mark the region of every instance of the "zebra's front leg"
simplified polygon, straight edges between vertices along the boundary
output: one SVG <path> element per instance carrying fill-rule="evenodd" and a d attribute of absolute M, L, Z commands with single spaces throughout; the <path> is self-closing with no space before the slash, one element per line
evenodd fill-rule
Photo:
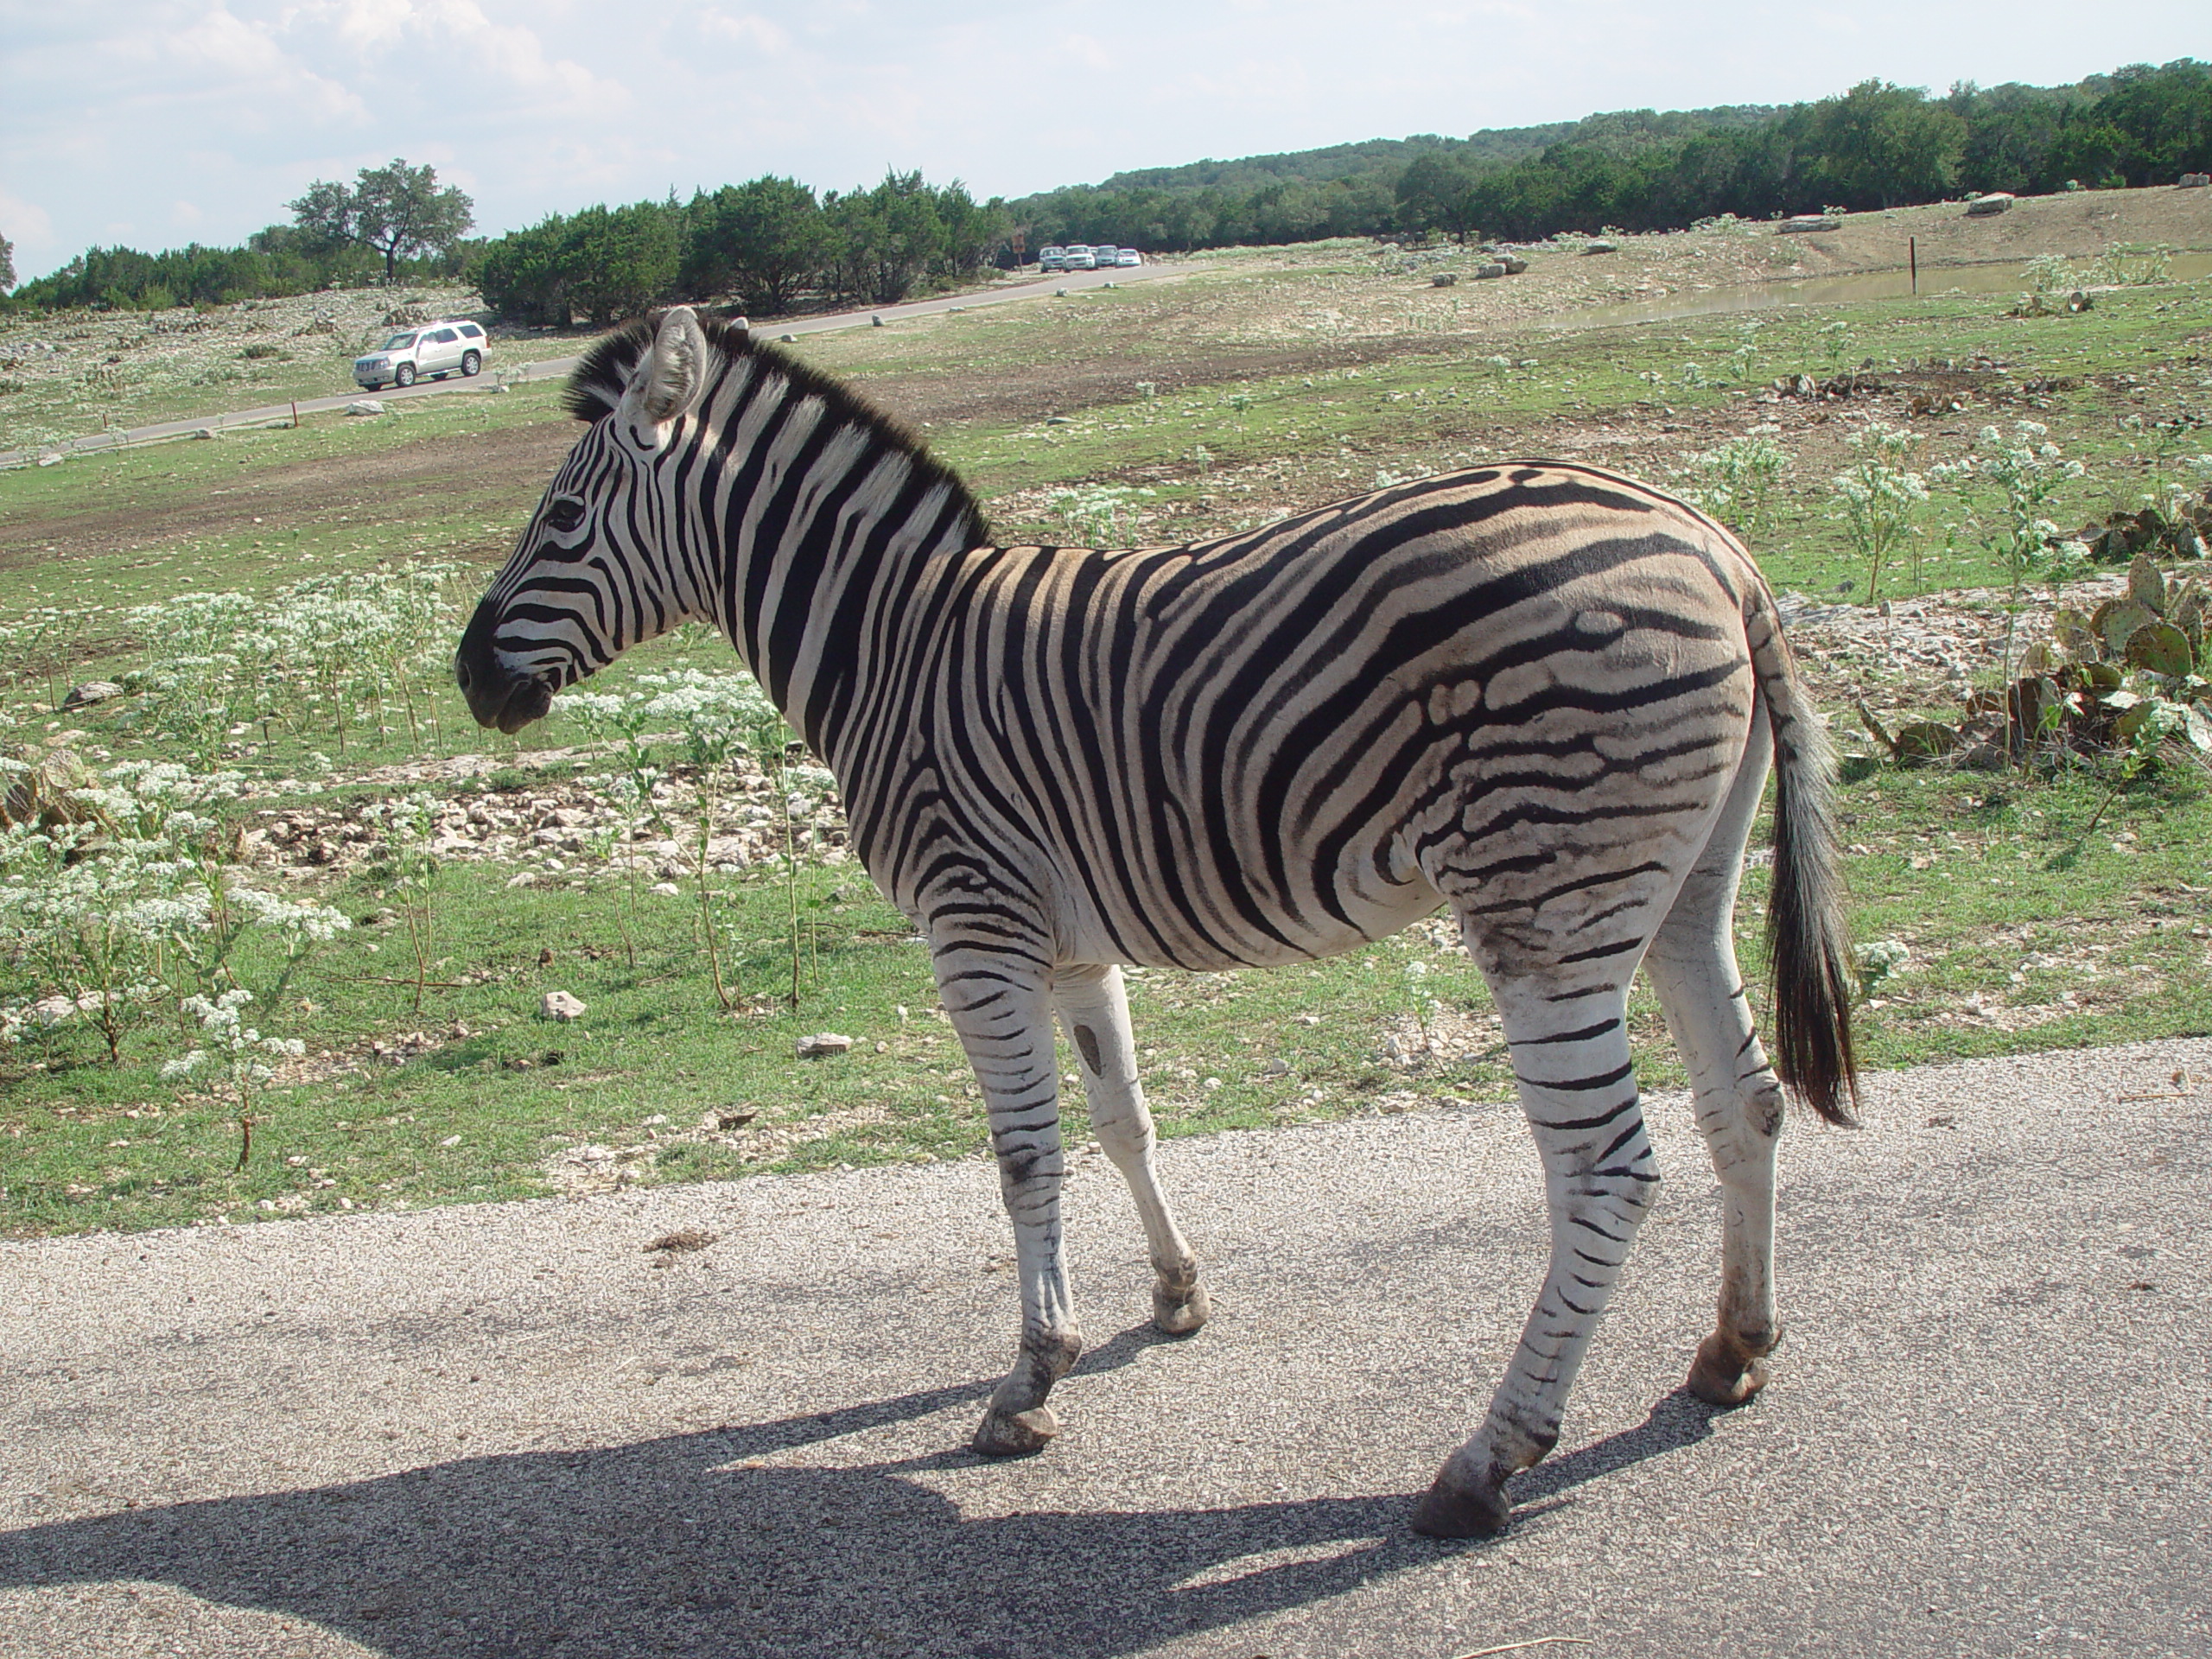
<path fill-rule="evenodd" d="M 1037 1452 L 1059 1431 L 1046 1395 L 1081 1355 L 1082 1341 L 1072 1316 L 1062 1250 L 1060 1192 L 1065 1173 L 1049 986 L 1050 969 L 1037 957 L 1008 950 L 958 946 L 938 949 L 935 963 L 943 1000 L 982 1089 L 1004 1202 L 1014 1230 L 1022 1314 L 1020 1351 L 1014 1369 L 995 1392 L 972 1444 L 980 1453 L 1005 1457 Z"/>
<path fill-rule="evenodd" d="M 1198 1261 L 1180 1232 L 1157 1177 L 1154 1158 L 1154 1132 L 1141 1086 L 1122 976 L 1118 967 L 1083 965 L 1059 969 L 1053 980 L 1053 999 L 1069 1037 L 1080 1055 L 1090 1120 L 1101 1145 L 1125 1179 L 1141 1217 L 1156 1280 L 1153 1297 L 1154 1324 L 1167 1335 L 1180 1337 L 1196 1332 L 1210 1318 L 1210 1298 L 1199 1278 Z"/>
<path fill-rule="evenodd" d="M 1480 1431 L 1449 1459 L 1413 1517 L 1415 1529 L 1436 1536 L 1465 1537 L 1501 1531 L 1510 1518 L 1506 1481 L 1547 1454 L 1556 1443 L 1568 1393 L 1637 1228 L 1655 1197 L 1658 1173 L 1644 1130 L 1625 1030 L 1625 987 L 1611 986 L 1555 1001 L 1556 986 L 1503 983 L 1491 979 L 1513 1053 L 1519 1090 L 1544 1166 L 1553 1243 L 1545 1282 Z"/>

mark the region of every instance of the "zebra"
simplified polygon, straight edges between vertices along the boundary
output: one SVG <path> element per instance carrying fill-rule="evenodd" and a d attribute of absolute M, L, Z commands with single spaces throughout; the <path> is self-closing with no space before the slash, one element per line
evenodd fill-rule
<path fill-rule="evenodd" d="M 1699 1124 L 1726 1197 L 1718 1325 L 1697 1347 L 1687 1387 L 1719 1407 L 1750 1399 L 1780 1336 L 1772 1266 L 1776 1147 L 1788 1084 L 1823 1119 L 1848 1124 L 1857 1092 L 1827 741 L 1797 677 L 1771 594 L 1740 543 L 1691 506 L 1614 473 L 1569 461 L 1506 461 L 1391 486 L 1251 531 L 1183 546 L 1112 550 L 993 544 L 983 511 L 957 475 L 850 390 L 728 321 L 677 307 L 601 337 L 579 362 L 566 396 L 585 429 L 464 630 L 455 673 L 476 719 L 510 734 L 547 713 L 557 691 L 686 620 L 713 624 L 839 782 L 857 857 L 926 938 L 942 1001 L 979 1082 L 1017 1249 L 1022 1322 L 1016 1363 L 992 1395 L 972 1445 L 995 1457 L 1039 1451 L 1060 1428 L 1046 1396 L 1082 1351 L 1063 1262 L 1057 1015 L 1077 1052 L 1096 1139 L 1128 1182 L 1147 1239 L 1158 1330 L 1185 1337 L 1207 1323 L 1210 1294 L 1159 1180 L 1121 967 L 1219 969 L 1319 958 L 1387 937 L 1447 905 L 1494 997 L 1545 1174 L 1553 1245 L 1542 1288 L 1480 1428 L 1446 1461 L 1412 1523 L 1441 1537 L 1491 1534 L 1509 1523 L 1508 1480 L 1554 1447 L 1571 1384 L 1658 1179 L 1628 1043 L 1625 997 L 1640 964 L 1686 1060 Z M 1747 840 L 1771 764 L 1777 784 L 1770 931 L 1777 1065 L 1757 1035 L 1730 928 Z"/>

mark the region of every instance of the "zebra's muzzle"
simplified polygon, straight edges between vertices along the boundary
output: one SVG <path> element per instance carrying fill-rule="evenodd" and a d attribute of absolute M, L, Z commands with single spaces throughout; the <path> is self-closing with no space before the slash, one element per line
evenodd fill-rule
<path fill-rule="evenodd" d="M 493 644 L 497 619 L 487 606 L 480 605 L 462 636 L 454 660 L 455 680 L 479 725 L 512 735 L 550 712 L 556 689 L 537 677 L 515 677 L 501 666 Z"/>

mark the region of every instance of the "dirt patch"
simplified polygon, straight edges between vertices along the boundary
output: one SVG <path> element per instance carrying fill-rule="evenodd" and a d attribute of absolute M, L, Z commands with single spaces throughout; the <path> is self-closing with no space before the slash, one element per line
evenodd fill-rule
<path fill-rule="evenodd" d="M 424 505 L 454 493 L 458 480 L 467 490 L 471 511 L 511 518 L 518 524 L 575 439 L 573 423 L 549 423 L 423 440 L 378 454 L 343 455 L 251 471 L 232 485 L 133 502 L 130 485 L 118 485 L 117 504 L 94 509 L 19 507 L 0 523 L 0 566 L 62 555 L 81 556 L 165 546 L 186 541 L 265 533 L 269 525 L 331 527 L 346 522 L 366 529 L 385 520 L 428 518 Z M 459 543 L 451 551 L 494 563 L 508 553 L 512 542 L 505 535 Z"/>

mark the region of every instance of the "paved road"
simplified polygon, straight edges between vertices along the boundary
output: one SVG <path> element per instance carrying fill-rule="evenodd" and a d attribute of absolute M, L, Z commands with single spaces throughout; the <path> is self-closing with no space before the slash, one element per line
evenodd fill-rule
<path fill-rule="evenodd" d="M 2212 1040 L 1934 1068 L 1876 1080 L 1863 1134 L 1792 1130 L 1784 1202 L 1789 1338 L 1766 1397 L 1722 1416 L 1674 1391 L 1714 1299 L 1716 1201 L 1675 1097 L 1652 1103 L 1669 1185 L 1593 1352 L 1555 1459 L 1522 1480 L 1516 1528 L 1497 1542 L 1443 1546 L 1408 1534 L 1409 1500 L 1478 1412 L 1539 1272 L 1542 1215 L 1535 1163 L 1515 1114 L 1487 1108 L 1176 1142 L 1164 1161 L 1216 1285 L 1217 1321 L 1187 1344 L 1154 1342 L 1140 1325 L 1148 1287 L 1128 1205 L 1102 1161 L 1078 1164 L 1069 1228 L 1093 1351 L 1058 1395 L 1068 1433 L 1038 1459 L 986 1465 L 960 1449 L 1014 1332 L 994 1174 L 979 1161 L 489 1207 L 0 1246 L 0 1654 L 491 1658 L 494 1656 L 854 1656 L 1438 1659 L 1548 1636 L 1606 1655 L 2196 1655 L 2212 1651 L 2212 1382 L 2206 1357 L 2212 1092 L 2151 1101 L 2177 1067 L 2212 1075 Z M 690 1225 L 721 1235 L 694 1255 L 649 1254 L 654 1237 Z"/>
<path fill-rule="evenodd" d="M 793 336 L 870 326 L 879 315 L 887 326 L 911 318 L 1052 296 L 1060 291 L 1179 278 L 1223 270 L 1220 265 L 1146 265 L 1126 270 L 1066 273 L 1001 288 L 854 312 L 763 321 L 760 331 L 770 337 Z M 83 435 L 40 451 L 0 451 L 0 468 L 27 464 L 41 454 L 79 454 L 190 436 L 201 430 L 262 425 L 290 419 L 296 405 L 289 402 Z M 391 386 L 374 393 L 358 389 L 344 395 L 300 400 L 296 406 L 301 414 L 332 411 L 368 397 L 385 402 L 461 391 L 484 391 L 502 377 L 510 384 L 564 377 L 579 360 L 574 356 L 512 365 L 503 361 L 521 342 L 500 342 L 486 377 L 423 382 L 405 390 Z"/>

